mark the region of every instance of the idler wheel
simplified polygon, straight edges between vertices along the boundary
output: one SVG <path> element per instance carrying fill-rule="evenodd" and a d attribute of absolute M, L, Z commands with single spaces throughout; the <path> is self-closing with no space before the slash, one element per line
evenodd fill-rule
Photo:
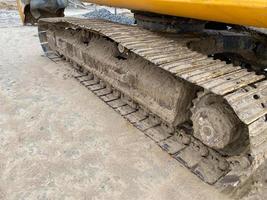
<path fill-rule="evenodd" d="M 216 95 L 212 94 L 206 94 L 202 93 L 194 103 L 194 106 L 192 110 L 192 119 L 194 131 L 194 136 L 208 146 L 215 149 L 220 150 L 226 149 L 230 144 L 232 144 L 240 138 L 241 133 L 243 129 L 243 125 L 229 105 L 220 97 Z"/>

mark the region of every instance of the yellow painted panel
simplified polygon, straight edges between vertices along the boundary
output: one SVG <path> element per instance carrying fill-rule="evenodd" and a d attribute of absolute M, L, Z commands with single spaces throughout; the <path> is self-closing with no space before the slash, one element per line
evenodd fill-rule
<path fill-rule="evenodd" d="M 21 20 L 24 25 L 25 22 L 25 17 L 24 12 L 25 4 L 20 0 L 16 0 L 17 4 L 17 6 Z"/>
<path fill-rule="evenodd" d="M 263 27 L 267 28 L 267 0 L 83 0 L 84 2 L 88 2 L 111 6 L 132 9 L 157 13 L 175 16 L 185 17 L 213 21 L 222 22 L 242 25 L 246 25 L 259 27 Z"/>

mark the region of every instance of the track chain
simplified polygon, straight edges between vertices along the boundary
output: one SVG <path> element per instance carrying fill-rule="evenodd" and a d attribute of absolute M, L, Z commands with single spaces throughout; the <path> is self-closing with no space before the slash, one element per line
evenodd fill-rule
<path fill-rule="evenodd" d="M 169 130 L 164 127 L 162 121 L 158 119 L 154 119 L 153 114 L 142 109 L 137 103 L 131 104 L 123 98 L 123 94 L 111 87 L 107 87 L 107 84 L 96 75 L 71 58 L 64 55 L 67 61 L 70 61 L 78 70 L 75 77 L 79 82 L 90 90 L 112 108 L 119 113 L 132 124 L 157 143 L 160 147 L 202 179 L 210 184 L 214 184 L 219 188 L 223 190 L 232 190 L 238 186 L 244 184 L 255 168 L 264 160 L 267 146 L 265 142 L 267 138 L 267 126 L 266 119 L 267 109 L 265 106 L 267 96 L 266 91 L 267 82 L 265 77 L 246 70 L 208 57 L 190 50 L 186 47 L 186 43 L 192 39 L 181 39 L 173 37 L 168 38 L 136 27 L 131 27 L 98 20 L 85 20 L 70 18 L 58 19 L 47 19 L 40 22 L 39 31 L 39 35 L 43 49 L 47 56 L 53 60 L 59 58 L 49 47 L 46 40 L 46 28 L 47 24 L 61 23 L 69 24 L 67 26 L 73 29 L 80 28 L 100 34 L 101 36 L 108 37 L 124 48 L 142 57 L 161 68 L 170 72 L 176 76 L 199 86 L 205 90 L 221 96 L 232 106 L 236 113 L 243 122 L 248 125 L 251 145 L 251 152 L 255 159 L 255 163 L 251 166 L 246 166 L 241 171 L 239 163 L 236 167 L 236 160 L 240 161 L 240 158 L 225 158 L 215 151 L 207 147 L 195 138 L 191 136 L 190 129 L 184 127 L 174 130 Z"/>

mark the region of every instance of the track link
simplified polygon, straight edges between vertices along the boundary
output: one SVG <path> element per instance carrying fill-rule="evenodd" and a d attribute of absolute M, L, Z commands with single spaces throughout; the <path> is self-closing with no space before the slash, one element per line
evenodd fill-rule
<path fill-rule="evenodd" d="M 231 191 L 247 182 L 249 177 L 258 166 L 265 160 L 267 144 L 266 142 L 267 136 L 267 107 L 266 103 L 267 95 L 266 89 L 267 83 L 265 76 L 256 74 L 240 67 L 236 67 L 192 51 L 185 45 L 194 38 L 190 37 L 186 38 L 172 35 L 161 35 L 133 26 L 127 26 L 99 20 L 84 20 L 72 18 L 56 18 L 41 20 L 39 24 L 39 35 L 42 47 L 47 56 L 54 60 L 59 59 L 58 55 L 62 55 L 76 67 L 79 71 L 75 78 L 83 85 L 89 89 L 141 131 L 151 138 L 164 150 L 207 183 L 215 185 L 222 190 Z M 247 151 L 242 154 L 235 156 L 226 156 L 206 146 L 197 139 L 193 137 L 191 127 L 186 125 L 175 127 L 166 126 L 165 120 L 158 117 L 152 112 L 141 105 L 104 80 L 96 70 L 89 67 L 83 62 L 75 57 L 59 49 L 50 48 L 55 44 L 49 44 L 47 34 L 48 30 L 56 31 L 55 26 L 71 30 L 82 30 L 107 38 L 118 45 L 122 52 L 128 52 L 133 53 L 178 78 L 188 82 L 200 88 L 205 92 L 212 93 L 221 97 L 231 106 L 241 121 L 247 126 L 249 133 L 248 137 L 250 144 Z M 75 43 L 71 43 L 65 44 L 75 47 Z"/>

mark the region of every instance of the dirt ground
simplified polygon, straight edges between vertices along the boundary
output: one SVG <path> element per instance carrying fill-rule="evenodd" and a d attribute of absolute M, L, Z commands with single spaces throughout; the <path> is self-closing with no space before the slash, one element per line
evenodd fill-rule
<path fill-rule="evenodd" d="M 16 8 L 16 0 L 0 0 L 0 9 L 15 10 Z"/>
<path fill-rule="evenodd" d="M 193 199 L 198 200 L 229 199 L 210 186 L 204 183 L 177 162 L 171 158 L 156 145 L 91 93 L 71 78 L 72 71 L 67 63 L 61 62 L 56 64 L 43 56 L 38 39 L 36 27 L 21 27 L 17 11 L 0 10 L 0 149 L 0 199 L 92 199 L 96 200 L 105 199 L 141 199 L 174 200 Z M 255 176 L 255 183 L 245 200 L 267 199 L 266 174 L 266 165 Z"/>

